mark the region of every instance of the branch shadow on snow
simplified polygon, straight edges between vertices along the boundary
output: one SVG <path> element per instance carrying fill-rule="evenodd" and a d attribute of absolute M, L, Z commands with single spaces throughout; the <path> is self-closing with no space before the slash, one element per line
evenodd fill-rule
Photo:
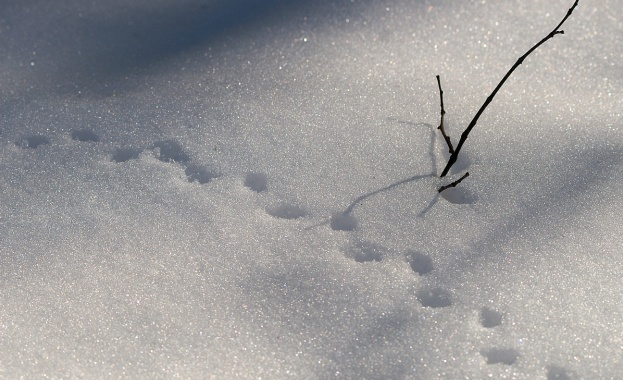
<path fill-rule="evenodd" d="M 515 239 L 520 239 L 536 249 L 547 241 L 563 236 L 569 228 L 568 221 L 581 220 L 583 215 L 589 214 L 593 205 L 605 196 L 604 184 L 613 178 L 614 172 L 623 165 L 623 147 L 613 147 L 607 144 L 578 152 L 570 148 L 560 153 L 559 156 L 573 158 L 553 164 L 550 173 L 559 173 L 543 179 L 536 178 L 537 183 L 533 186 L 533 194 L 513 208 L 517 211 L 510 215 L 503 216 L 491 223 L 493 227 L 486 234 L 470 244 L 470 249 L 455 254 L 454 267 L 471 268 L 467 273 L 472 273 L 477 267 L 498 260 L 497 253 L 505 253 L 505 247 Z M 450 281 L 459 283 L 464 280 L 454 273 Z M 521 265 L 523 257 L 513 257 L 513 262 Z"/>
<path fill-rule="evenodd" d="M 412 182 L 427 178 L 435 177 L 436 175 L 434 172 L 429 174 L 423 175 L 418 175 L 396 182 L 389 185 L 383 188 L 378 189 L 374 191 L 364 194 L 356 198 L 341 214 L 343 215 L 347 215 L 351 214 L 358 205 L 362 204 L 366 199 L 376 195 L 393 189 L 399 186 Z M 435 196 L 427 208 L 418 215 L 424 215 L 436 202 L 438 195 Z"/>
<path fill-rule="evenodd" d="M 437 137 L 436 128 L 427 123 L 418 123 L 391 118 L 387 118 L 388 121 L 402 124 L 406 124 L 415 127 L 424 127 L 430 130 L 429 154 L 432 170 L 430 174 L 417 175 L 395 182 L 389 185 L 356 197 L 343 211 L 333 214 L 329 219 L 306 228 L 311 229 L 328 224 L 333 230 L 344 231 L 353 231 L 357 226 L 357 220 L 354 218 L 353 213 L 356 207 L 363 204 L 364 201 L 383 192 L 389 191 L 395 188 L 412 182 L 416 182 L 423 179 L 435 177 L 437 170 L 437 162 L 435 152 L 435 146 Z M 440 197 L 440 193 L 435 193 L 429 204 L 416 216 L 423 217 L 437 203 Z"/>
<path fill-rule="evenodd" d="M 379 189 L 361 195 L 353 200 L 345 210 L 336 213 L 331 216 L 331 218 L 315 224 L 306 228 L 307 231 L 328 224 L 333 230 L 342 231 L 351 231 L 358 227 L 357 220 L 354 218 L 353 213 L 356 207 L 363 204 L 364 201 L 369 198 L 384 192 L 389 191 L 399 186 L 409 183 L 436 176 L 435 172 L 430 174 L 418 175 L 401 180 Z M 418 216 L 423 216 L 426 212 L 432 208 L 439 198 L 439 194 L 436 194 L 427 207 L 418 214 Z"/>

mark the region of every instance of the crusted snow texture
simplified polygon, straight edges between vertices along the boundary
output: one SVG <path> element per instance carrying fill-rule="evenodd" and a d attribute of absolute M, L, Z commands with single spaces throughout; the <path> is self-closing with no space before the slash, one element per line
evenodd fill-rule
<path fill-rule="evenodd" d="M 442 75 L 448 132 L 455 142 L 478 108 L 513 62 L 559 22 L 572 0 L 431 1 L 139 0 L 128 1 L 22 0 L 1 5 L 0 22 L 0 378 L 256 378 L 431 379 L 486 378 L 547 379 L 616 378 L 623 374 L 623 116 L 623 1 L 582 0 L 560 35 L 547 42 L 520 66 L 478 122 L 447 181 L 437 179 L 448 155 L 438 130 L 439 108 L 436 74 Z M 439 195 L 435 189 L 467 171 L 472 175 L 457 187 Z"/>

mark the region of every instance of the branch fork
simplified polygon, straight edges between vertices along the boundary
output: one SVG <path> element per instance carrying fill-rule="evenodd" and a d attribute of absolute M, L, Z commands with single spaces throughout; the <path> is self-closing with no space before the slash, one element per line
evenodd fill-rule
<path fill-rule="evenodd" d="M 451 168 L 456 162 L 461 149 L 471 131 L 476 125 L 478 120 L 492 101 L 503 85 L 511 75 L 523 62 L 528 56 L 548 40 L 559 34 L 564 34 L 564 30 L 560 30 L 561 27 L 571 15 L 578 4 L 580 0 L 576 0 L 561 21 L 553 30 L 537 43 L 528 50 L 525 54 L 518 58 L 514 65 L 508 71 L 482 105 L 472 120 L 463 132 L 457 145 L 454 148 L 449 137 L 446 133 L 444 127 L 444 119 L 445 111 L 443 101 L 443 92 L 441 87 L 440 76 L 436 75 L 440 94 L 441 112 L 439 129 L 447 145 L 451 155 L 447 163 L 440 176 L 441 179 L 446 176 Z M 450 187 L 454 187 L 470 174 L 466 173 L 460 179 L 449 184 L 441 187 L 437 190 L 440 192 Z"/>

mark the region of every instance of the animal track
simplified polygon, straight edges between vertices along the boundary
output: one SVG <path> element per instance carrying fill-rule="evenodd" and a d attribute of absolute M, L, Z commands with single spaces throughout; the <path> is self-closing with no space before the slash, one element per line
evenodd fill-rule
<path fill-rule="evenodd" d="M 23 138 L 15 142 L 15 145 L 24 149 L 29 148 L 35 149 L 42 145 L 50 144 L 50 140 L 46 136 L 40 135 L 35 135 Z"/>
<path fill-rule="evenodd" d="M 295 219 L 305 217 L 308 213 L 303 209 L 297 206 L 283 203 L 274 207 L 270 207 L 266 209 L 267 213 L 274 217 L 284 219 Z"/>
<path fill-rule="evenodd" d="M 388 249 L 377 244 L 366 241 L 356 242 L 355 244 L 344 249 L 344 254 L 348 257 L 353 259 L 357 262 L 367 262 L 374 261 L 379 262 L 383 260 L 384 256 L 388 253 Z"/>
<path fill-rule="evenodd" d="M 487 307 L 482 307 L 480 315 L 480 321 L 483 327 L 488 328 L 492 328 L 501 325 L 503 315 L 499 312 L 494 310 Z"/>
<path fill-rule="evenodd" d="M 191 160 L 182 148 L 180 144 L 173 140 L 165 140 L 163 141 L 159 141 L 154 143 L 153 147 L 159 149 L 158 159 L 164 162 L 176 162 L 182 164 L 184 164 Z"/>
<path fill-rule="evenodd" d="M 356 218 L 350 213 L 337 213 L 332 216 L 330 222 L 330 226 L 332 230 L 339 231 L 352 231 L 357 228 L 358 222 Z"/>
<path fill-rule="evenodd" d="M 485 350 L 481 351 L 481 354 L 487 358 L 487 364 L 499 364 L 512 365 L 516 361 L 519 356 L 519 354 L 517 350 L 510 348 L 491 348 L 493 349 Z"/>
<path fill-rule="evenodd" d="M 423 307 L 437 308 L 447 307 L 452 305 L 451 294 L 447 291 L 441 288 L 437 287 L 438 288 L 427 289 L 423 289 L 417 292 L 416 297 Z"/>
<path fill-rule="evenodd" d="M 220 176 L 217 172 L 209 170 L 205 167 L 193 164 L 190 165 L 185 168 L 185 173 L 189 182 L 197 182 L 200 184 L 205 184 L 211 181 L 211 180 Z"/>
<path fill-rule="evenodd" d="M 165 140 L 161 141 L 158 141 L 153 144 L 153 148 L 157 150 L 157 157 L 160 161 L 168 163 L 176 163 L 182 166 L 187 177 L 188 182 L 196 182 L 200 184 L 205 184 L 220 176 L 218 172 L 211 170 L 206 167 L 192 163 L 189 156 L 183 149 L 179 143 L 173 140 Z"/>
<path fill-rule="evenodd" d="M 267 190 L 267 178 L 265 174 L 259 173 L 249 172 L 245 178 L 244 185 L 254 191 L 259 193 Z"/>
<path fill-rule="evenodd" d="M 99 137 L 93 132 L 89 130 L 74 130 L 71 135 L 72 139 L 76 141 L 85 142 L 97 142 L 99 141 Z"/>
<path fill-rule="evenodd" d="M 182 166 L 187 177 L 188 182 L 196 182 L 200 184 L 205 184 L 220 176 L 219 173 L 204 166 L 196 164 L 190 162 L 190 157 L 182 148 L 180 144 L 173 140 L 156 141 L 151 148 L 155 150 L 157 159 L 163 162 L 170 163 L 176 163 Z M 134 159 L 138 159 L 143 149 L 129 147 L 127 148 L 117 148 L 112 157 L 112 161 L 119 163 L 125 162 Z M 94 140 L 82 140 L 89 138 L 98 137 L 89 131 L 79 131 L 77 135 L 72 134 L 72 138 L 82 141 L 96 141 Z"/>
<path fill-rule="evenodd" d="M 406 254 L 407 260 L 409 263 L 412 270 L 416 273 L 421 276 L 426 274 L 430 272 L 434 269 L 432 260 L 429 256 L 413 251 L 408 251 Z"/>

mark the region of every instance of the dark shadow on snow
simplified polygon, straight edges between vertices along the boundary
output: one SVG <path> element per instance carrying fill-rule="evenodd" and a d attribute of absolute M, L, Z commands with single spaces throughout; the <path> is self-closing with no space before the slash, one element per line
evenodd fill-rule
<path fill-rule="evenodd" d="M 336 213 L 329 219 L 306 228 L 310 229 L 329 224 L 333 230 L 346 231 L 353 231 L 357 226 L 357 222 L 353 215 L 353 211 L 357 206 L 362 204 L 366 199 L 408 183 L 436 176 L 432 173 L 430 174 L 413 176 L 391 184 L 387 186 L 362 195 L 353 200 L 347 208 L 343 211 Z M 436 201 L 428 206 L 426 210 L 422 211 L 419 215 L 423 215 Z M 439 198 L 436 194 L 435 199 Z"/>
<path fill-rule="evenodd" d="M 350 215 L 358 205 L 360 205 L 368 198 L 393 189 L 399 186 L 412 182 L 427 178 L 435 177 L 437 169 L 436 157 L 434 152 L 436 141 L 436 129 L 428 123 L 417 123 L 390 118 L 387 119 L 391 121 L 416 127 L 425 127 L 431 129 L 431 136 L 429 146 L 429 155 L 431 159 L 432 172 L 430 174 L 422 175 L 417 175 L 391 184 L 387 186 L 371 192 L 362 195 L 353 200 L 349 206 L 345 210 L 341 212 L 342 216 Z M 436 194 L 427 207 L 417 215 L 421 217 L 429 211 L 437 202 L 439 198 L 439 194 Z"/>
<path fill-rule="evenodd" d="M 207 52 L 207 46 L 214 47 L 213 53 L 218 56 L 219 52 L 240 48 L 236 44 L 247 43 L 257 36 L 259 31 L 269 28 L 292 34 L 296 33 L 305 18 L 306 28 L 317 28 L 348 18 L 352 20 L 361 17 L 362 11 L 371 0 L 336 3 L 330 0 L 306 1 L 272 0 L 173 0 L 151 4 L 144 2 L 121 2 L 118 7 L 105 6 L 103 11 L 98 10 L 97 2 L 90 6 L 82 4 L 77 6 L 75 12 L 64 10 L 60 13 L 51 12 L 45 22 L 46 28 L 53 30 L 48 37 L 35 33 L 24 39 L 23 33 L 18 34 L 24 46 L 44 44 L 57 48 L 44 50 L 36 57 L 46 65 L 35 65 L 30 68 L 46 91 L 97 98 L 132 91 L 143 83 L 140 78 L 150 75 L 150 67 L 170 60 L 185 52 L 200 48 Z M 28 20 L 29 14 L 18 7 L 12 7 L 10 17 L 23 19 L 25 25 L 36 24 L 36 20 Z M 30 7 L 50 7 L 49 1 L 28 1 Z M 170 67 L 177 72 L 181 67 Z M 211 58 L 205 58 L 208 66 Z M 22 59 L 32 59 L 28 55 Z"/>
<path fill-rule="evenodd" d="M 564 221 L 575 220 L 580 216 L 589 213 L 592 205 L 586 202 L 587 194 L 601 194 L 605 183 L 612 178 L 613 172 L 623 164 L 623 147 L 614 147 L 606 145 L 598 146 L 580 152 L 572 151 L 559 153 L 560 157 L 576 157 L 573 161 L 565 160 L 552 165 L 550 172 L 557 173 L 556 181 L 533 178 L 534 181 L 545 181 L 531 186 L 538 189 L 532 197 L 515 207 L 518 211 L 493 222 L 493 228 L 470 245 L 470 249 L 463 252 L 457 252 L 453 255 L 455 264 L 450 267 L 472 268 L 463 272 L 472 273 L 480 266 L 499 259 L 494 256 L 505 251 L 504 247 L 513 239 L 521 236 L 524 241 L 534 243 L 536 250 L 544 241 L 564 235 L 567 225 Z M 453 272 L 451 278 L 446 279 L 450 282 L 460 284 L 464 279 Z M 520 265 L 521 261 L 530 258 L 514 257 L 513 261 Z"/>
<path fill-rule="evenodd" d="M 328 224 L 333 230 L 344 231 L 353 231 L 358 225 L 356 218 L 352 215 L 355 208 L 369 198 L 384 192 L 389 191 L 399 186 L 412 182 L 427 178 L 435 177 L 437 168 L 436 156 L 434 152 L 436 141 L 436 128 L 427 123 L 417 123 L 391 118 L 387 118 L 388 121 L 404 124 L 416 127 L 425 127 L 431 129 L 431 134 L 429 148 L 429 154 L 431 161 L 431 165 L 433 169 L 430 174 L 418 175 L 404 179 L 381 188 L 362 195 L 354 199 L 344 211 L 333 214 L 331 218 L 322 222 L 318 223 L 307 228 L 311 229 Z M 440 197 L 439 193 L 436 193 L 429 203 L 417 216 L 422 217 L 437 203 Z"/>
<path fill-rule="evenodd" d="M 399 186 L 412 182 L 427 178 L 435 177 L 435 173 L 431 173 L 424 175 L 418 175 L 396 182 L 391 184 L 387 186 L 371 192 L 362 195 L 356 198 L 343 212 L 343 214 L 349 214 L 359 205 L 368 198 L 372 197 L 379 194 L 393 189 Z"/>

